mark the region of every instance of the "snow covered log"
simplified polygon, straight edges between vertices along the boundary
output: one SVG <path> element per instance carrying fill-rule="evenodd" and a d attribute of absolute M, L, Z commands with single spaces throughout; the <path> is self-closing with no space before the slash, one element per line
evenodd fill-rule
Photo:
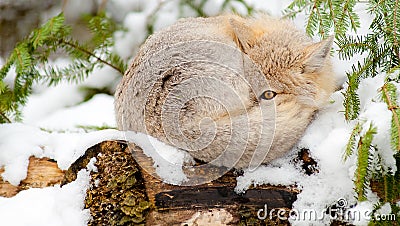
<path fill-rule="evenodd" d="M 80 169 L 90 169 L 91 179 L 85 202 L 85 208 L 89 209 L 93 219 L 88 224 L 93 225 L 126 225 L 130 224 L 165 225 L 183 224 L 192 225 L 203 225 L 207 223 L 223 225 L 230 224 L 252 224 L 256 223 L 271 224 L 288 224 L 288 222 L 280 220 L 275 215 L 271 219 L 259 220 L 257 213 L 267 205 L 269 210 L 281 208 L 290 210 L 300 191 L 294 186 L 287 187 L 267 185 L 252 187 L 243 194 L 237 194 L 234 190 L 236 183 L 236 178 L 241 173 L 230 171 L 220 178 L 209 183 L 195 186 L 176 186 L 164 183 L 160 180 L 152 176 L 154 172 L 147 172 L 138 165 L 135 158 L 140 158 L 141 162 L 153 166 L 153 161 L 143 154 L 142 149 L 134 144 L 128 144 L 124 141 L 104 141 L 86 150 L 85 154 L 75 161 L 67 171 L 60 170 L 55 161 L 47 158 L 30 157 L 27 177 L 18 186 L 14 186 L 0 179 L 0 196 L 10 197 L 25 189 L 32 187 L 44 187 L 62 183 L 66 184 L 75 180 Z M 309 155 L 307 150 L 301 149 L 297 161 L 301 161 L 306 174 L 311 174 L 317 171 L 316 163 Z M 131 151 L 142 154 L 133 156 Z M 5 170 L 0 169 L 0 173 Z"/>
<path fill-rule="evenodd" d="M 4 171 L 4 168 L 0 168 L 0 196 L 7 197 L 11 197 L 17 194 L 19 191 L 24 190 L 31 188 L 39 188 L 51 186 L 56 184 L 60 184 L 64 177 L 64 172 L 57 167 L 57 163 L 53 160 L 48 158 L 39 158 L 31 156 L 29 159 L 28 169 L 26 178 L 18 185 L 13 185 L 6 181 L 4 181 L 1 175 Z"/>
<path fill-rule="evenodd" d="M 133 144 L 128 144 L 122 141 L 106 141 L 92 147 L 67 170 L 64 183 L 68 183 L 74 180 L 78 171 L 85 168 L 92 169 L 90 185 L 85 202 L 85 208 L 89 208 L 92 216 L 91 225 L 123 225 L 144 223 L 148 225 L 169 225 L 182 224 L 193 225 L 197 224 L 204 225 L 206 221 L 213 225 L 217 224 L 222 225 L 261 221 L 257 217 L 257 212 L 267 204 L 269 208 L 281 208 L 290 209 L 299 191 L 295 187 L 263 186 L 251 188 L 244 194 L 237 194 L 234 190 L 236 183 L 236 173 L 230 172 L 217 180 L 207 184 L 195 186 L 175 186 L 164 183 L 141 168 L 136 162 L 131 151 L 141 153 L 141 148 Z M 275 218 L 263 220 L 286 225 L 288 222 Z M 153 164 L 150 159 L 147 164 Z"/>

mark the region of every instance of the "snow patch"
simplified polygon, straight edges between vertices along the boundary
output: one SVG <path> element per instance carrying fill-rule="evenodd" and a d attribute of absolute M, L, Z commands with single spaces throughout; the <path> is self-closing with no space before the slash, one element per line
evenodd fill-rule
<path fill-rule="evenodd" d="M 72 131 L 77 130 L 77 126 L 88 126 L 97 125 L 101 126 L 105 125 L 115 127 L 116 123 L 114 113 L 114 99 L 112 96 L 105 94 L 97 94 L 88 101 L 78 105 L 72 107 L 56 110 L 52 113 L 41 119 L 32 123 L 33 125 L 50 130 L 68 130 Z"/>
<path fill-rule="evenodd" d="M 123 139 L 123 133 L 115 130 L 105 130 L 86 133 L 58 133 L 54 132 L 50 133 L 31 126 L 17 123 L 11 124 L 0 124 L 0 137 L 5 138 L 0 141 L 0 167 L 3 166 L 5 170 L 2 174 L 3 179 L 16 186 L 27 176 L 27 168 L 30 156 L 43 157 L 48 157 L 56 160 L 59 168 L 65 170 L 90 147 L 104 140 L 110 140 Z"/>
<path fill-rule="evenodd" d="M 125 133 L 126 136 L 125 139 L 138 145 L 148 157 L 151 157 L 154 162 L 153 166 L 156 170 L 157 175 L 165 182 L 168 183 L 178 185 L 182 184 L 182 182 L 187 181 L 187 178 L 183 171 L 182 166 L 186 163 L 192 162 L 192 159 L 188 153 L 166 144 L 160 141 L 155 138 L 145 134 L 132 132 L 130 131 Z"/>
<path fill-rule="evenodd" d="M 16 186 L 27 176 L 27 168 L 30 156 L 43 157 L 48 157 L 56 160 L 59 168 L 65 170 L 89 148 L 92 146 L 105 140 L 127 140 L 136 144 L 141 147 L 146 155 L 153 158 L 156 172 L 165 182 L 175 184 L 180 184 L 187 179 L 182 169 L 183 164 L 191 161 L 190 156 L 185 152 L 163 143 L 155 138 L 144 134 L 131 132 L 124 132 L 110 129 L 85 133 L 75 133 L 67 132 L 63 133 L 43 131 L 35 127 L 16 123 L 11 124 L 0 124 L 0 137 L 5 138 L 0 141 L 0 167 L 4 166 L 5 171 L 2 174 L 3 179 Z M 92 158 L 87 169 L 95 171 L 95 158 Z"/>
<path fill-rule="evenodd" d="M 88 209 L 84 209 L 84 201 L 90 178 L 89 172 L 85 170 L 81 170 L 78 174 L 76 180 L 62 187 L 58 186 L 42 188 L 33 188 L 19 192 L 16 196 L 9 198 L 0 197 L 0 218 L 3 225 L 25 226 L 27 225 L 38 226 L 47 225 L 68 226 L 72 225 L 81 226 L 87 225 L 90 218 L 90 213 Z"/>

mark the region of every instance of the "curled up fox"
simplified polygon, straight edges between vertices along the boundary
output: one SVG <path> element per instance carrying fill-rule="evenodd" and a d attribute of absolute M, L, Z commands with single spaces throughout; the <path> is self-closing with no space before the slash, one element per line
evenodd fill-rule
<path fill-rule="evenodd" d="M 187 151 L 191 156 L 204 162 L 230 167 L 242 168 L 267 163 L 284 155 L 296 144 L 317 111 L 326 104 L 334 89 L 335 82 L 329 55 L 333 40 L 332 37 L 315 44 L 304 32 L 297 29 L 291 22 L 262 15 L 250 18 L 245 18 L 235 15 L 223 15 L 209 18 L 186 18 L 150 36 L 142 46 L 124 76 L 115 93 L 115 107 L 119 129 L 145 133 L 171 145 Z"/>

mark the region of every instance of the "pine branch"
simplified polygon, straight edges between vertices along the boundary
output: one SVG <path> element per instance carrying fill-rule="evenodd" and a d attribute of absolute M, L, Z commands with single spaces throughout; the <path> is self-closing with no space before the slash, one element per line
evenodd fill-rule
<path fill-rule="evenodd" d="M 311 35 L 312 36 L 317 27 L 317 24 L 321 25 L 322 23 L 320 19 L 321 18 L 319 13 L 318 8 L 320 4 L 320 0 L 314 0 L 314 3 L 311 9 L 308 21 L 307 20 L 306 30 L 307 34 Z"/>
<path fill-rule="evenodd" d="M 393 133 L 392 131 L 392 137 L 395 136 L 395 139 L 397 135 L 397 139 L 396 144 L 395 146 L 398 151 L 400 151 L 400 122 L 398 114 L 399 105 L 398 107 L 395 100 L 391 100 L 393 99 L 393 95 L 390 95 L 388 89 L 392 89 L 392 90 L 396 88 L 391 84 L 389 83 L 385 83 L 381 88 L 382 93 L 383 97 L 382 95 L 383 100 L 387 103 L 388 108 L 392 113 L 392 118 L 395 125 L 395 129 L 397 129 L 398 130 Z"/>
<path fill-rule="evenodd" d="M 345 92 L 341 92 L 345 96 L 343 103 L 345 109 L 344 113 L 346 121 L 347 120 L 352 120 L 356 119 L 359 113 L 360 109 L 360 100 L 356 91 L 358 88 L 359 82 L 357 77 L 353 75 L 349 74 L 347 74 L 348 80 L 348 87 Z"/>
<path fill-rule="evenodd" d="M 362 2 L 369 4 L 368 11 L 373 17 L 367 34 L 354 37 L 345 34 L 350 30 L 356 31 L 360 25 L 358 12 L 354 11 L 356 5 L 362 1 L 350 0 L 294 0 L 285 11 L 288 17 L 292 17 L 302 10 L 307 16 L 306 32 L 310 35 L 318 34 L 322 36 L 334 29 L 340 59 L 351 60 L 358 54 L 364 56 L 364 59 L 353 64 L 351 71 L 346 72 L 348 88 L 342 92 L 344 98 L 343 105 L 345 109 L 344 114 L 346 120 L 358 120 L 350 135 L 343 157 L 344 162 L 357 150 L 357 166 L 354 177 L 355 192 L 359 201 L 366 200 L 366 192 L 371 178 L 375 179 L 374 189 L 379 188 L 378 196 L 384 201 L 374 207 L 375 212 L 385 204 L 384 202 L 390 202 L 392 207 L 392 213 L 398 214 L 400 210 L 396 204 L 399 199 L 400 195 L 400 109 L 397 105 L 398 92 L 395 85 L 390 82 L 384 84 L 380 91 L 383 100 L 392 114 L 391 131 L 391 144 L 396 151 L 395 157 L 397 170 L 394 176 L 392 171 L 380 160 L 382 152 L 392 153 L 391 150 L 385 150 L 381 146 L 371 147 L 374 136 L 377 132 L 371 123 L 365 135 L 359 136 L 364 126 L 358 117 L 360 110 L 360 99 L 357 93 L 360 83 L 364 78 L 373 77 L 381 73 L 387 74 L 400 69 L 400 35 L 398 31 L 400 24 L 398 12 L 399 0 L 371 0 Z M 400 78 L 399 72 L 393 80 L 399 82 Z M 372 152 L 371 148 L 378 150 L 380 152 Z"/>
<path fill-rule="evenodd" d="M 370 124 L 370 126 L 365 135 L 360 138 L 358 145 L 358 157 L 357 168 L 355 172 L 355 179 L 356 177 L 355 183 L 355 187 L 357 195 L 359 201 L 363 201 L 367 199 L 366 198 L 365 193 L 368 180 L 367 179 L 368 174 L 369 158 L 370 154 L 369 151 L 373 138 L 374 134 L 376 134 L 376 128 L 371 125 L 373 124 Z"/>
<path fill-rule="evenodd" d="M 355 127 L 353 129 L 348 142 L 346 146 L 345 152 L 343 157 L 343 161 L 347 161 L 348 157 L 350 157 L 354 152 L 356 144 L 356 140 L 358 136 L 359 136 L 362 129 L 362 125 L 359 123 L 357 123 Z"/>
<path fill-rule="evenodd" d="M 333 7 L 332 0 L 328 0 L 329 14 L 330 18 L 335 18 L 334 8 Z M 337 27 L 337 21 L 335 20 L 333 20 L 334 27 Z"/>
<path fill-rule="evenodd" d="M 12 58 L 15 56 L 11 55 L 6 61 L 6 62 L 2 67 L 0 70 L 0 81 L 2 81 L 6 76 L 10 69 L 13 64 L 14 59 Z"/>
<path fill-rule="evenodd" d="M 0 115 L 3 120 L 7 123 L 11 123 L 12 121 L 2 112 L 0 112 Z"/>
<path fill-rule="evenodd" d="M 123 72 L 121 69 L 114 65 L 104 60 L 97 56 L 93 53 L 73 43 L 63 39 L 61 39 L 60 42 L 61 43 L 65 44 L 72 47 L 73 48 L 78 50 L 94 58 L 98 61 L 104 64 L 109 66 L 117 71 L 122 74 L 124 74 L 124 70 Z"/>
<path fill-rule="evenodd" d="M 346 28 L 342 30 L 344 31 L 348 29 L 348 24 L 346 27 L 346 14 L 350 22 L 350 28 L 355 31 L 359 26 L 358 18 L 356 16 L 358 15 L 352 13 L 355 5 L 355 1 L 353 0 L 346 0 L 343 5 L 342 10 L 341 16 L 338 21 L 337 23 L 337 27 L 340 28 Z"/>
<path fill-rule="evenodd" d="M 307 9 L 311 8 L 312 2 L 308 0 L 294 0 L 284 11 L 285 16 L 284 14 L 283 18 L 290 18 L 292 19 L 296 17 L 298 13 L 300 13 L 307 10 Z"/>
<path fill-rule="evenodd" d="M 386 0 L 379 0 L 379 2 L 378 2 L 368 11 L 373 12 L 382 4 L 382 2 Z M 371 4 L 371 1 L 370 2 Z"/>
<path fill-rule="evenodd" d="M 398 0 L 395 0 L 395 6 L 393 10 L 393 26 L 392 33 L 394 40 L 393 46 L 394 46 L 395 51 L 397 51 L 397 55 L 400 59 L 399 48 L 399 46 L 397 38 L 397 14 L 398 4 Z"/>
<path fill-rule="evenodd" d="M 4 116 L 13 115 L 12 119 L 19 120 L 21 115 L 19 108 L 25 104 L 28 96 L 30 95 L 33 83 L 39 81 L 49 81 L 48 85 L 54 85 L 67 75 L 67 80 L 70 81 L 80 82 L 92 72 L 95 67 L 100 67 L 106 64 L 123 75 L 127 65 L 122 61 L 120 57 L 110 51 L 113 42 L 112 37 L 116 27 L 113 22 L 106 18 L 104 14 L 93 17 L 88 19 L 89 28 L 93 34 L 93 37 L 88 44 L 81 44 L 77 41 L 71 38 L 71 28 L 64 23 L 64 18 L 63 14 L 59 14 L 48 21 L 39 28 L 35 29 L 30 35 L 18 44 L 6 61 L 6 63 L 0 70 L 0 85 L 12 66 L 15 66 L 16 76 L 14 80 L 14 90 L 6 90 L 6 93 L 0 92 L 0 119 Z M 51 53 L 58 51 L 60 49 L 65 50 L 66 54 L 73 59 L 72 63 L 64 68 L 58 68 L 49 64 L 48 59 Z M 1 121 L 12 121 L 10 117 Z M 44 68 L 45 75 L 41 75 L 42 68 Z"/>

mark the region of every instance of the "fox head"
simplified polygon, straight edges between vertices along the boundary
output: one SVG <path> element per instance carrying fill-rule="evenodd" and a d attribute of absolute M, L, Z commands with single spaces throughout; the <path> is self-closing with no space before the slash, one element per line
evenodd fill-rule
<path fill-rule="evenodd" d="M 301 32 L 296 29 L 293 24 L 287 21 L 273 19 L 262 15 L 261 18 L 242 21 L 232 18 L 229 20 L 233 33 L 234 39 L 238 47 L 254 61 L 260 68 L 266 77 L 273 93 L 275 103 L 278 107 L 278 111 L 285 106 L 296 105 L 317 109 L 326 103 L 327 99 L 334 90 L 335 82 L 329 56 L 334 37 L 332 36 L 327 39 L 317 43 L 312 43 L 310 39 Z"/>

